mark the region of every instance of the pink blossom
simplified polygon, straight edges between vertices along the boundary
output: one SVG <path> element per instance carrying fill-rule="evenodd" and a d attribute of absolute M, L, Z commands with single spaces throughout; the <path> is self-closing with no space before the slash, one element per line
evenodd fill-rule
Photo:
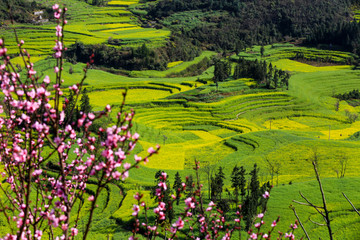
<path fill-rule="evenodd" d="M 49 84 L 50 83 L 50 79 L 49 76 L 46 75 L 43 81 L 45 83 Z"/>
<path fill-rule="evenodd" d="M 261 213 L 256 216 L 261 219 L 265 216 L 263 215 L 265 214 Z"/>
<path fill-rule="evenodd" d="M 292 233 L 285 233 L 285 238 L 288 238 L 292 240 L 295 239 L 295 235 Z"/>
<path fill-rule="evenodd" d="M 61 15 L 59 12 L 54 12 L 54 18 L 59 19 Z"/>
<path fill-rule="evenodd" d="M 134 196 L 135 201 L 136 200 L 140 200 L 141 199 L 141 195 L 137 192 Z"/>
<path fill-rule="evenodd" d="M 76 236 L 78 233 L 78 229 L 76 228 L 71 228 L 71 234 L 72 236 Z"/>
<path fill-rule="evenodd" d="M 156 149 L 155 151 L 153 147 L 150 147 L 148 150 L 149 155 L 150 154 L 152 154 L 156 153 Z"/>
<path fill-rule="evenodd" d="M 93 202 L 95 198 L 94 197 L 93 195 L 92 195 L 88 197 L 88 201 Z"/>
<path fill-rule="evenodd" d="M 34 176 L 38 176 L 41 175 L 42 171 L 42 169 L 36 169 L 38 170 L 33 170 L 35 171 L 31 174 Z"/>
<path fill-rule="evenodd" d="M 130 163 L 124 163 L 124 169 L 128 170 L 129 168 L 130 170 L 131 164 Z"/>
<path fill-rule="evenodd" d="M 137 216 L 139 211 L 140 211 L 140 207 L 139 206 L 134 204 L 133 207 L 133 209 L 131 210 L 135 211 L 131 214 L 134 216 Z"/>
<path fill-rule="evenodd" d="M 269 235 L 268 234 L 264 234 L 262 237 L 265 239 L 268 239 L 269 237 Z"/>
<path fill-rule="evenodd" d="M 135 154 L 134 157 L 134 158 L 136 162 L 139 162 L 143 159 Z"/>
<path fill-rule="evenodd" d="M 297 224 L 292 224 L 291 223 L 290 228 L 295 229 L 299 228 L 298 227 Z"/>
<path fill-rule="evenodd" d="M 179 229 L 182 229 L 184 226 L 184 222 L 181 218 L 180 216 L 179 218 L 176 222 L 176 223 L 173 224 L 173 227 L 175 227 Z"/>
<path fill-rule="evenodd" d="M 95 119 L 95 114 L 91 113 L 88 113 L 88 118 L 91 120 Z"/>
<path fill-rule="evenodd" d="M 52 7 L 53 10 L 58 10 L 59 9 L 59 5 L 58 4 L 54 4 Z"/>
<path fill-rule="evenodd" d="M 167 186 L 165 182 L 160 182 L 159 181 L 158 186 L 164 189 L 165 190 L 167 190 Z"/>
<path fill-rule="evenodd" d="M 273 228 L 277 225 L 277 221 L 275 220 L 274 220 L 271 225 L 272 229 Z"/>
<path fill-rule="evenodd" d="M 270 197 L 270 195 L 268 191 L 264 191 L 266 192 L 261 196 L 264 196 L 262 197 L 266 199 Z"/>
<path fill-rule="evenodd" d="M 258 238 L 256 233 L 253 233 L 250 235 L 250 239 L 257 239 Z"/>
<path fill-rule="evenodd" d="M 54 72 L 57 73 L 59 72 L 59 69 L 56 65 L 54 68 Z"/>

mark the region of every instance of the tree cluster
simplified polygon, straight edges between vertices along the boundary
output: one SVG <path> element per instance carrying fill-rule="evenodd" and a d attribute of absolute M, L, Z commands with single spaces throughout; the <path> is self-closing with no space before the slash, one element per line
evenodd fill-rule
<path fill-rule="evenodd" d="M 186 22 L 176 21 L 168 27 L 181 31 L 186 36 L 197 40 L 205 46 L 216 49 L 235 50 L 238 41 L 241 41 L 250 46 L 254 44 L 266 44 L 281 40 L 286 36 L 299 37 L 305 37 L 312 32 L 314 28 L 327 28 L 342 22 L 349 20 L 350 13 L 349 8 L 350 4 L 348 0 L 336 0 L 332 1 L 312 0 L 274 0 L 257 0 L 253 1 L 231 0 L 176 0 L 172 1 L 162 0 L 154 4 L 149 8 L 148 15 L 149 19 L 163 19 L 176 13 L 197 10 L 212 12 L 213 14 L 200 19 L 201 24 L 197 24 L 189 29 L 187 28 L 182 30 L 182 26 L 187 24 Z"/>
<path fill-rule="evenodd" d="M 252 171 L 248 174 L 250 177 L 250 181 L 246 181 L 247 173 L 243 166 L 240 167 L 236 166 L 234 167 L 230 177 L 232 190 L 224 189 L 224 184 L 226 177 L 222 167 L 219 168 L 214 177 L 211 177 L 211 192 L 210 197 L 212 201 L 216 203 L 222 211 L 227 212 L 229 211 L 232 204 L 235 211 L 238 207 L 240 203 L 241 209 L 246 225 L 246 230 L 253 224 L 254 218 L 260 208 L 263 213 L 266 209 L 267 200 L 263 196 L 264 191 L 270 191 L 271 187 L 269 182 L 261 185 L 258 178 L 259 169 L 255 163 Z M 223 191 L 225 190 L 228 194 L 227 198 L 223 197 Z"/>
<path fill-rule="evenodd" d="M 263 198 L 263 192 L 270 191 L 271 187 L 269 182 L 261 185 L 258 178 L 259 169 L 255 163 L 253 170 L 248 174 L 247 173 L 243 166 L 240 167 L 236 166 L 234 167 L 230 177 L 231 185 L 232 189 L 224 189 L 226 176 L 222 168 L 220 166 L 214 177 L 211 172 L 209 180 L 208 178 L 210 189 L 210 200 L 216 204 L 219 210 L 220 210 L 225 214 L 231 210 L 237 211 L 240 210 L 245 221 L 247 230 L 252 225 L 255 217 L 259 209 L 264 213 L 266 210 L 267 198 Z M 182 184 L 181 177 L 177 171 L 173 186 L 172 188 L 168 179 L 164 180 L 167 187 L 162 193 L 161 199 L 168 207 L 164 213 L 167 219 L 173 220 L 175 215 L 173 207 L 172 193 L 176 196 L 176 204 L 179 205 L 180 199 L 182 197 L 181 193 L 183 193 L 185 198 L 188 198 L 194 195 L 197 190 L 192 175 L 186 177 L 185 188 Z M 160 170 L 155 175 L 155 185 L 152 189 L 151 194 L 155 200 L 159 197 L 156 191 L 160 182 L 164 182 L 163 176 L 164 172 Z M 249 175 L 250 177 L 250 182 L 246 181 Z M 200 209 L 194 209 L 193 212 L 200 211 Z M 227 192 L 227 196 L 224 196 L 223 191 Z M 239 204 L 241 205 L 241 209 L 239 209 Z"/>
<path fill-rule="evenodd" d="M 345 21 L 337 24 L 333 24 L 329 26 L 325 27 L 321 26 L 315 28 L 311 35 L 308 36 L 306 42 L 310 44 L 328 44 L 330 48 L 335 45 L 340 46 L 344 49 L 360 55 L 360 24 L 358 21 L 346 22 Z"/>
<path fill-rule="evenodd" d="M 71 62 L 87 62 L 89 56 L 94 53 L 94 64 L 97 66 L 101 66 L 109 68 L 130 70 L 165 70 L 168 62 L 181 60 L 188 61 L 199 55 L 201 51 L 200 48 L 193 45 L 189 42 L 178 37 L 173 37 L 171 42 L 170 42 L 164 47 L 153 49 L 148 48 L 145 43 L 141 46 L 137 48 L 124 48 L 122 49 L 109 46 L 104 44 L 90 45 L 85 45 L 81 42 L 77 42 L 69 47 L 66 53 L 66 58 Z M 116 39 L 109 39 L 109 44 L 117 45 L 121 43 Z"/>
<path fill-rule="evenodd" d="M 266 60 L 262 61 L 255 60 L 255 61 L 240 58 L 235 68 L 233 76 L 234 79 L 243 78 L 252 78 L 256 81 L 258 85 L 265 85 L 266 88 L 271 89 L 271 88 L 275 89 L 279 87 L 284 87 L 288 88 L 289 84 L 290 74 L 287 72 L 272 66 L 272 64 L 267 64 Z"/>
<path fill-rule="evenodd" d="M 356 99 L 360 99 L 360 92 L 357 88 L 355 91 L 355 89 L 346 93 L 341 94 L 337 94 L 334 96 L 340 100 L 347 100 Z"/>
<path fill-rule="evenodd" d="M 81 92 L 80 105 L 80 109 L 79 106 L 75 103 L 79 102 L 77 100 L 77 95 L 73 91 L 69 91 L 69 95 L 65 96 L 65 100 L 63 102 L 65 118 L 64 123 L 70 124 L 74 129 L 79 130 L 80 130 L 77 125 L 78 120 L 84 115 L 82 114 L 87 114 L 91 112 L 92 111 L 92 107 L 90 104 L 90 99 L 87 93 L 87 89 L 85 87 Z"/>
<path fill-rule="evenodd" d="M 24 23 L 31 23 L 34 17 L 34 11 L 44 10 L 43 11 L 43 17 L 46 18 L 52 18 L 52 9 L 43 6 L 37 2 L 36 1 L 16 0 L 9 0 L 5 1 L 0 1 L 0 25 L 1 27 L 3 21 L 6 20 L 14 20 L 15 22 Z"/>

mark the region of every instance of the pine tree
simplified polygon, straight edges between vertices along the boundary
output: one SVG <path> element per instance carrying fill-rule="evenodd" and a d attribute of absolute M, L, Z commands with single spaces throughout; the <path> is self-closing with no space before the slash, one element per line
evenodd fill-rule
<path fill-rule="evenodd" d="M 165 212 L 166 220 L 167 221 L 171 222 L 174 218 L 175 214 L 173 208 L 173 201 L 171 196 L 172 194 L 171 186 L 168 180 L 168 178 L 166 181 L 167 189 L 163 191 L 163 193 L 161 201 L 165 203 L 166 204 L 166 208 Z M 152 198 L 155 198 L 156 203 L 157 201 L 156 190 L 158 187 L 159 182 L 164 180 L 161 180 L 163 171 L 159 170 L 155 175 L 155 184 L 156 184 L 152 189 L 150 195 L 151 193 Z"/>
<path fill-rule="evenodd" d="M 186 187 L 185 189 L 186 193 L 186 197 L 190 197 L 193 196 L 194 188 L 194 184 L 193 177 L 194 176 L 190 175 L 186 177 L 186 183 L 185 181 Z"/>
<path fill-rule="evenodd" d="M 246 194 L 246 184 L 247 184 L 245 176 L 246 175 L 246 171 L 244 167 L 242 165 L 239 170 L 239 180 L 240 178 L 239 186 L 241 198 L 242 202 L 243 201 Z"/>
<path fill-rule="evenodd" d="M 240 181 L 239 174 L 239 167 L 236 165 L 233 169 L 231 176 L 231 181 L 232 185 L 231 185 L 234 189 L 235 203 L 237 207 L 239 200 L 239 185 Z"/>
<path fill-rule="evenodd" d="M 225 175 L 222 167 L 219 167 L 219 169 L 217 173 L 215 174 L 215 178 L 212 178 L 212 184 L 211 184 L 212 189 L 211 193 L 212 197 L 212 201 L 216 201 L 221 200 L 221 195 L 223 190 Z"/>
<path fill-rule="evenodd" d="M 262 58 L 264 55 L 265 50 L 264 46 L 261 46 L 260 50 L 261 56 Z"/>
<path fill-rule="evenodd" d="M 182 182 L 179 172 L 177 172 L 175 176 L 174 184 L 173 185 L 173 189 L 175 190 L 176 194 L 176 204 L 179 205 L 181 194 L 180 195 L 182 187 Z"/>
<path fill-rule="evenodd" d="M 254 164 L 254 168 L 253 169 L 250 173 L 251 178 L 250 183 L 248 187 L 248 194 L 245 200 L 244 205 L 244 215 L 245 225 L 246 223 L 245 229 L 248 230 L 253 223 L 255 217 L 257 213 L 257 208 L 259 205 L 259 198 L 261 197 L 260 186 L 259 187 L 258 173 L 259 169 L 258 169 L 256 164 Z"/>
<path fill-rule="evenodd" d="M 80 100 L 80 110 L 83 114 L 86 113 L 86 114 L 90 112 L 91 112 L 92 108 L 90 104 L 90 99 L 88 95 L 87 94 L 87 90 L 85 87 L 84 90 L 82 92 L 82 96 Z"/>
<path fill-rule="evenodd" d="M 70 90 L 69 95 L 65 96 L 65 100 L 63 102 L 64 107 L 65 105 L 64 111 L 65 115 L 65 119 L 64 122 L 72 124 L 74 121 L 74 124 L 77 120 L 75 103 L 75 99 L 73 91 Z"/>

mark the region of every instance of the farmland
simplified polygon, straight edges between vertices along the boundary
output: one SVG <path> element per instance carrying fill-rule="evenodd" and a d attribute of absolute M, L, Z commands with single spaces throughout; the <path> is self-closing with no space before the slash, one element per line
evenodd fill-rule
<path fill-rule="evenodd" d="M 244 166 L 248 173 L 256 162 L 260 170 L 260 183 L 270 182 L 274 187 L 265 221 L 270 224 L 280 214 L 279 230 L 286 230 L 295 218 L 289 206 L 293 199 L 301 200 L 298 191 L 302 192 L 315 202 L 321 201 L 311 162 L 316 156 L 334 226 L 334 239 L 352 239 L 360 226 L 355 214 L 340 193 L 345 192 L 352 199 L 355 206 L 360 206 L 359 182 L 360 178 L 360 144 L 359 140 L 360 122 L 357 118 L 351 119 L 349 114 L 357 115 L 360 111 L 360 106 L 353 106 L 345 101 L 339 101 L 333 96 L 360 88 L 359 71 L 350 64 L 356 56 L 352 53 L 332 50 L 324 50 L 285 43 L 264 46 L 265 55 L 260 54 L 260 46 L 253 46 L 230 56 L 222 56 L 214 51 L 204 51 L 192 61 L 179 61 L 168 63 L 166 70 L 125 71 L 118 74 L 103 71 L 99 68 L 89 69 L 84 86 L 87 90 L 93 110 L 100 111 L 108 104 L 112 105 L 114 111 L 109 117 L 115 121 L 115 113 L 121 105 L 123 92 L 127 89 L 126 109 L 135 109 L 134 129 L 141 137 L 133 153 L 144 157 L 148 148 L 157 144 L 161 145 L 160 153 L 152 157 L 148 163 L 135 170 L 130 170 L 130 177 L 126 184 L 110 184 L 100 195 L 89 239 L 124 239 L 130 236 L 129 222 L 132 218 L 133 195 L 140 190 L 150 207 L 154 206 L 149 190 L 154 184 L 154 176 L 158 170 L 167 171 L 171 184 L 177 171 L 183 179 L 194 173 L 193 169 L 195 160 L 200 162 L 200 166 L 211 166 L 214 170 L 223 167 L 226 174 L 225 187 L 231 189 L 230 174 L 235 165 Z M 153 48 L 164 45 L 170 34 L 170 29 L 143 28 L 129 9 L 130 5 L 138 4 L 138 1 L 110 1 L 106 7 L 95 7 L 80 1 L 64 0 L 69 10 L 69 23 L 65 31 L 67 46 L 79 40 L 86 44 L 107 44 L 109 38 L 120 39 L 125 47 L 141 46 L 145 42 Z M 195 76 L 181 76 L 190 68 L 204 59 L 211 59 L 216 57 L 229 61 L 232 73 L 239 58 L 250 60 L 267 61 L 277 68 L 291 73 L 289 86 L 270 89 L 258 85 L 252 78 L 235 79 L 230 76 L 225 81 L 214 83 L 214 65 Z M 55 60 L 49 57 L 53 43 L 55 23 L 48 23 L 41 25 L 15 24 L 19 37 L 25 40 L 25 46 L 33 56 L 32 60 L 40 78 L 47 75 L 54 79 Z M 320 217 L 315 215 L 316 211 L 304 206 L 295 206 L 312 238 L 326 238 L 326 228 L 316 226 L 309 219 L 320 222 Z M 64 93 L 68 94 L 68 87 L 76 84 L 83 74 L 85 64 L 65 62 L 63 71 Z M 15 57 L 16 49 L 11 31 L 1 28 L 0 33 L 7 41 L 9 52 L 15 56 L 13 63 L 23 68 L 24 64 L 19 57 Z M 341 164 L 340 159 L 346 159 L 347 168 L 345 178 L 337 178 Z M 90 205 L 85 205 L 81 211 L 82 219 L 87 219 Z M 275 177 L 270 170 L 269 163 L 278 165 L 279 172 Z M 85 227 L 85 221 L 79 221 L 79 240 Z M 202 171 L 200 177 L 205 186 L 203 192 L 207 192 L 206 175 Z M 86 198 L 91 195 L 95 186 L 88 184 Z M 0 232 L 7 230 L 0 224 Z M 296 234 L 303 236 L 300 230 Z"/>
<path fill-rule="evenodd" d="M 352 199 L 357 199 L 358 193 L 352 186 L 359 178 L 360 164 L 357 160 L 360 156 L 359 142 L 348 138 L 360 130 L 359 121 L 350 122 L 346 115 L 346 111 L 356 113 L 360 110 L 341 100 L 338 111 L 334 105 L 336 101 L 332 95 L 360 88 L 357 70 L 353 70 L 349 65 L 315 66 L 289 59 L 289 49 L 299 47 L 287 46 L 272 48 L 268 45 L 269 53 L 266 57 L 273 64 L 292 73 L 288 90 L 284 89 L 272 90 L 253 88 L 250 79 L 230 79 L 215 86 L 211 79 L 213 75 L 213 66 L 198 76 L 167 78 L 168 71 L 179 71 L 198 61 L 178 63 L 164 72 L 156 71 L 133 72 L 128 76 L 116 75 L 94 69 L 89 71 L 85 86 L 89 92 L 90 102 L 95 110 L 101 110 L 107 104 L 111 104 L 115 108 L 121 104 L 123 90 L 128 87 L 127 108 L 136 108 L 135 130 L 141 134 L 141 139 L 135 150 L 136 154 L 144 156 L 146 149 L 158 143 L 162 145 L 160 154 L 153 157 L 150 162 L 130 174 L 130 178 L 126 187 L 129 192 L 119 209 L 119 203 L 107 202 L 113 206 L 107 205 L 99 208 L 97 219 L 102 219 L 102 211 L 107 212 L 109 217 L 97 222 L 92 236 L 104 238 L 108 234 L 115 239 L 123 239 L 127 231 L 115 223 L 129 220 L 130 210 L 124 210 L 135 190 L 141 186 L 145 189 L 153 184 L 153 177 L 160 168 L 168 173 L 171 181 L 177 171 L 183 177 L 193 173 L 192 167 L 195 158 L 203 165 L 222 166 L 225 172 L 230 173 L 235 165 L 241 165 L 250 170 L 255 162 L 260 168 L 260 178 L 262 182 L 270 181 L 276 186 L 273 191 L 274 200 L 270 201 L 269 219 L 274 219 L 278 215 L 285 216 L 279 224 L 281 228 L 286 228 L 294 218 L 287 208 L 292 199 L 298 199 L 298 190 L 318 196 L 313 192 L 316 185 L 310 160 L 316 152 L 319 158 L 321 176 L 324 180 L 324 187 L 328 195 L 340 194 L 329 185 L 350 184 L 346 191 L 352 195 Z M 344 236 L 344 227 L 352 217 L 346 202 L 338 196 L 329 199 L 333 211 L 345 218 L 337 224 L 336 236 Z M 64 79 L 67 86 L 74 84 L 81 75 L 83 64 L 74 65 L 66 63 L 64 69 Z M 338 159 L 344 156 L 348 162 L 346 178 L 337 180 L 336 169 L 340 167 Z M 48 60 L 40 60 L 35 63 L 42 70 L 42 74 L 52 76 L 53 67 Z M 280 174 L 275 178 L 271 178 L 266 159 L 281 165 Z M 310 221 L 305 224 L 318 236 L 325 234 L 324 229 L 313 227 Z M 242 54 L 252 59 L 260 58 L 258 53 L 243 52 Z M 309 209 L 298 208 L 304 218 L 313 212 Z M 108 196 L 105 201 L 111 200 L 114 189 L 107 189 Z M 313 51 L 307 48 L 301 48 L 302 51 Z M 231 184 L 228 177 L 225 185 Z M 349 56 L 345 53 L 335 53 L 340 55 Z M 70 66 L 74 72 L 68 73 Z M 102 82 L 97 79 L 107 79 Z"/>

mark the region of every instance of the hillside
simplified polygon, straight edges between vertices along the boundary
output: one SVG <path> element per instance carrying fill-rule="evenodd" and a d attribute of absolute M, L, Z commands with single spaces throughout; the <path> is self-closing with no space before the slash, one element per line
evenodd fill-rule
<path fill-rule="evenodd" d="M 126 157 L 133 159 L 134 154 L 145 158 L 148 148 L 161 144 L 161 151 L 138 169 L 131 169 L 128 182 L 114 181 L 101 192 L 88 239 L 128 239 L 134 220 L 132 208 L 136 202 L 133 197 L 139 190 L 148 204 L 151 220 L 155 219 L 153 211 L 156 206 L 150 192 L 157 183 L 155 177 L 159 170 L 166 171 L 172 187 L 177 172 L 183 180 L 192 175 L 195 179 L 194 160 L 200 163 L 200 180 L 203 185 L 203 196 L 206 203 L 210 202 L 211 184 L 220 167 L 224 174 L 222 201 L 230 205 L 229 218 L 236 217 L 233 208 L 235 195 L 231 180 L 232 172 L 235 166 L 242 166 L 246 171 L 245 177 L 249 184 L 254 163 L 259 168 L 258 185 L 269 182 L 273 187 L 265 219 L 267 225 L 281 215 L 277 230 L 288 229 L 295 217 L 289 206 L 294 199 L 300 200 L 299 190 L 318 204 L 321 200 L 311 161 L 316 159 L 328 202 L 335 239 L 356 239 L 359 226 L 358 217 L 340 193 L 345 191 L 356 206 L 360 205 L 359 195 L 360 165 L 360 123 L 359 68 L 355 65 L 358 58 L 357 51 L 346 47 L 359 40 L 355 33 L 346 44 L 336 37 L 358 27 L 349 1 L 290 0 L 278 1 L 201 0 L 115 1 L 93 1 L 63 0 L 69 10 L 69 24 L 64 27 L 65 43 L 68 48 L 62 74 L 62 104 L 69 98 L 71 90 L 82 76 L 90 55 L 94 53 L 94 65 L 88 70 L 84 85 L 92 110 L 99 114 L 108 103 L 113 107 L 107 118 L 94 120 L 94 125 L 105 129 L 116 122 L 116 113 L 122 106 L 122 93 L 128 88 L 125 110 L 136 109 L 132 131 L 141 135 L 132 154 Z M 24 47 L 31 53 L 37 78 L 42 79 L 48 75 L 52 81 L 49 88 L 54 85 L 56 60 L 51 58 L 56 23 L 50 19 L 47 23 L 36 25 L 18 20 L 15 24 L 19 38 L 25 41 Z M 323 221 L 315 210 L 296 205 L 297 210 L 312 238 L 328 239 L 327 229 L 312 223 Z M 6 22 L 0 29 L 0 35 L 4 39 L 16 71 L 25 76 L 25 64 L 18 55 L 13 33 L 9 29 L 13 26 Z M 84 208 L 78 213 L 81 217 L 78 224 L 79 234 L 76 239 L 82 239 L 86 220 L 89 216 L 90 202 L 85 201 Z M 84 200 L 94 193 L 98 179 L 90 176 L 91 182 L 85 187 Z M 55 174 L 59 167 L 50 157 L 51 164 L 45 166 L 49 174 Z M 0 232 L 8 231 L 6 217 L 0 216 Z M 330 48 L 325 36 L 331 36 L 340 41 Z M 335 26 L 349 26 L 337 36 Z M 179 239 L 186 239 L 187 227 L 180 231 Z M 297 238 L 305 235 L 299 228 L 296 233 Z M 46 9 L 55 1 L 51 0 L 43 4 Z M 175 209 L 180 212 L 186 206 L 182 203 Z M 69 158 L 76 156 L 76 151 L 70 150 Z M 21 10 L 23 2 L 18 1 L 17 5 Z M 31 14 L 34 9 L 28 7 L 27 13 Z M 323 35 L 316 37 L 323 28 Z M 298 45 L 302 42 L 313 45 Z"/>
<path fill-rule="evenodd" d="M 255 44 L 260 44 L 264 45 L 278 41 L 291 38 L 304 38 L 313 33 L 314 30 L 321 29 L 327 29 L 332 26 L 349 21 L 351 17 L 350 4 L 347 0 L 324 1 L 318 0 L 313 1 L 307 0 L 299 0 L 293 1 L 289 0 L 281 1 L 264 0 L 248 1 L 230 0 L 226 1 L 216 0 L 209 1 L 201 0 L 178 0 L 172 1 L 160 0 L 154 4 L 150 5 L 147 16 L 152 19 L 156 19 L 174 32 L 191 38 L 199 42 L 204 46 L 215 49 L 232 50 Z"/>

